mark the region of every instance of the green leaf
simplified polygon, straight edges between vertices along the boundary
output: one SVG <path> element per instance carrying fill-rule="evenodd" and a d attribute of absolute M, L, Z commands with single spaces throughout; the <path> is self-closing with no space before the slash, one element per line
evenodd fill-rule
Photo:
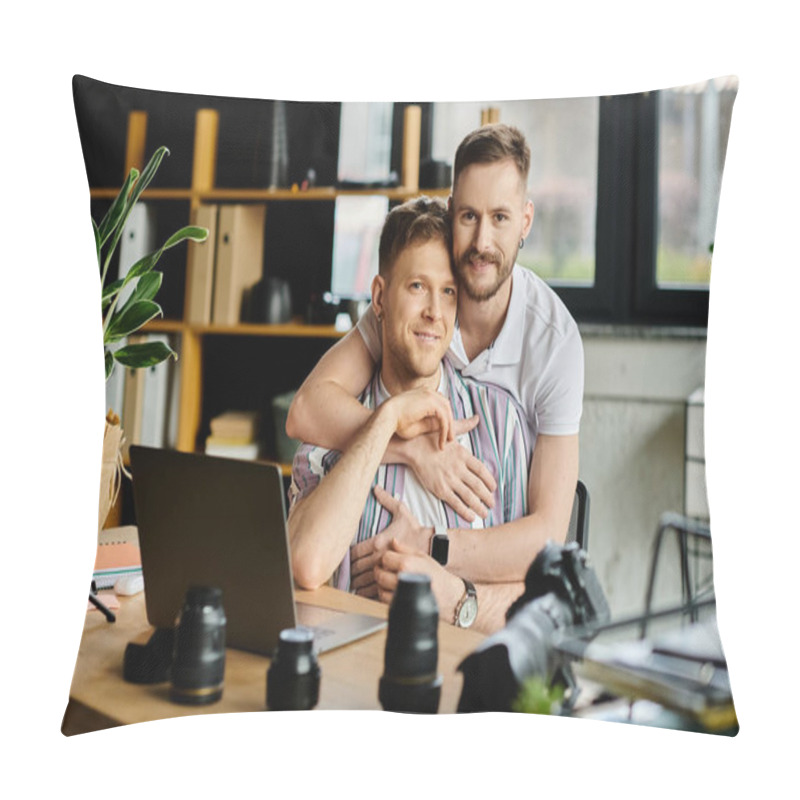
<path fill-rule="evenodd" d="M 560 685 L 549 686 L 540 676 L 534 676 L 523 681 L 517 697 L 512 703 L 512 711 L 520 713 L 551 714 L 558 714 L 564 695 L 564 688 Z"/>
<path fill-rule="evenodd" d="M 107 328 L 104 337 L 104 343 L 110 343 L 118 340 L 135 332 L 150 320 L 163 313 L 160 306 L 151 300 L 142 300 L 131 304 L 126 304 L 126 307 L 114 315 Z"/>
<path fill-rule="evenodd" d="M 208 229 L 197 226 L 186 226 L 173 234 L 167 240 L 163 248 L 165 250 L 170 248 L 187 239 L 197 242 L 202 242 L 207 240 L 208 236 Z"/>
<path fill-rule="evenodd" d="M 108 306 L 113 298 L 123 287 L 123 279 L 118 279 L 102 289 L 102 309 L 105 310 Z"/>
<path fill-rule="evenodd" d="M 154 177 L 165 155 L 169 155 L 168 147 L 162 146 L 156 150 L 143 170 L 132 191 L 130 205 L 133 206 Z"/>
<path fill-rule="evenodd" d="M 149 272 L 158 262 L 164 251 L 188 239 L 195 241 L 204 241 L 208 235 L 208 229 L 195 226 L 186 226 L 170 236 L 161 248 L 146 255 L 133 264 L 124 279 L 124 285 L 135 279 Z"/>
<path fill-rule="evenodd" d="M 106 262 L 103 272 L 107 271 L 111 256 L 114 252 L 125 227 L 127 219 L 139 198 L 147 186 L 152 181 L 163 158 L 170 151 L 163 146 L 157 149 L 140 175 L 136 172 L 139 178 L 134 181 L 129 194 L 125 194 L 135 170 L 132 169 L 125 186 L 115 201 L 115 205 L 120 198 L 124 203 L 122 212 L 114 221 L 114 234 L 109 251 L 106 256 Z"/>
<path fill-rule="evenodd" d="M 153 300 L 155 297 L 162 283 L 163 276 L 162 272 L 152 271 L 140 278 L 132 294 L 129 302 L 137 302 L 141 300 Z"/>
<path fill-rule="evenodd" d="M 98 268 L 102 271 L 101 248 L 100 237 L 98 227 L 93 218 L 92 221 L 92 226 L 93 230 L 98 264 Z"/>
<path fill-rule="evenodd" d="M 123 282 L 123 286 L 138 278 L 152 270 L 157 263 L 163 251 L 163 247 L 146 255 L 133 264 L 128 271 Z"/>
<path fill-rule="evenodd" d="M 114 354 L 114 359 L 128 368 L 147 368 L 160 363 L 170 357 L 177 359 L 177 354 L 162 341 L 157 340 L 148 342 L 128 345 L 117 350 Z"/>
<path fill-rule="evenodd" d="M 105 352 L 105 379 L 106 381 L 110 378 L 114 368 L 114 359 L 113 355 L 110 351 L 106 349 Z"/>
<path fill-rule="evenodd" d="M 116 230 L 126 211 L 131 188 L 139 176 L 139 172 L 136 168 L 132 168 L 123 186 L 117 195 L 108 211 L 99 225 L 98 233 L 101 247 L 105 244 L 110 235 Z"/>

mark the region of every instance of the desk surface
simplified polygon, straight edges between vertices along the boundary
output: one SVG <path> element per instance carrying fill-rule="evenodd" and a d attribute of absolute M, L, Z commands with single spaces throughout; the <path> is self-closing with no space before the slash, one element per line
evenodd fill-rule
<path fill-rule="evenodd" d="M 146 642 L 153 630 L 146 621 L 144 594 L 121 599 L 116 623 L 108 623 L 100 612 L 88 610 L 62 730 L 66 736 L 126 724 L 188 715 L 266 710 L 266 676 L 270 661 L 266 657 L 234 649 L 227 649 L 223 697 L 219 702 L 203 707 L 184 706 L 169 701 L 169 684 L 138 685 L 125 682 L 122 676 L 124 650 L 129 641 Z M 378 700 L 378 681 L 383 671 L 386 629 L 318 656 L 322 673 L 318 709 L 339 710 L 382 709 Z M 462 678 L 456 667 L 482 640 L 482 634 L 439 623 L 439 668 L 443 681 L 439 713 L 455 713 L 461 692 Z M 388 606 L 327 587 L 312 592 L 296 591 L 296 600 L 337 609 L 357 611 L 386 619 Z"/>

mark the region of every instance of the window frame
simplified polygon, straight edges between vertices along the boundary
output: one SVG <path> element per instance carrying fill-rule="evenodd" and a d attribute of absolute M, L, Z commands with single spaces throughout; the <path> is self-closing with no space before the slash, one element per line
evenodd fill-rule
<path fill-rule="evenodd" d="M 601 97 L 598 138 L 598 184 L 595 255 L 595 281 L 592 287 L 552 286 L 578 321 L 634 325 L 687 326 L 708 328 L 709 287 L 665 288 L 657 285 L 659 110 L 659 91 Z"/>

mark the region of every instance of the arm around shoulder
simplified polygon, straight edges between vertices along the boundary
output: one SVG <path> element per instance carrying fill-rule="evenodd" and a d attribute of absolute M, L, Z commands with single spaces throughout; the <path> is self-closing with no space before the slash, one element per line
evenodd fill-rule
<path fill-rule="evenodd" d="M 344 450 L 372 413 L 362 406 L 357 397 L 369 381 L 374 371 L 375 363 L 358 330 L 354 329 L 325 353 L 296 393 L 289 410 L 286 425 L 286 433 L 292 438 L 314 443 L 328 448 Z"/>

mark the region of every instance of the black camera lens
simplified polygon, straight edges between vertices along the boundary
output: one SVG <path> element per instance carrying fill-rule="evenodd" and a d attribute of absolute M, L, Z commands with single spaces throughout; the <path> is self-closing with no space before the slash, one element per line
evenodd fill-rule
<path fill-rule="evenodd" d="M 226 619 L 222 603 L 222 591 L 214 587 L 189 587 L 176 624 L 171 675 L 170 699 L 179 703 L 197 705 L 213 703 L 222 697 L 225 663 L 225 637 Z"/>
<path fill-rule="evenodd" d="M 384 673 L 379 682 L 379 699 L 384 710 L 414 713 L 437 713 L 441 694 L 442 678 L 437 674 L 439 613 L 429 576 L 415 573 L 399 573 L 397 587 L 390 608 L 385 654 Z"/>
<path fill-rule="evenodd" d="M 267 707 L 271 710 L 310 710 L 316 706 L 319 698 L 320 676 L 320 668 L 313 647 L 314 634 L 310 629 L 301 627 L 282 630 L 279 636 L 279 642 L 267 673 Z"/>

